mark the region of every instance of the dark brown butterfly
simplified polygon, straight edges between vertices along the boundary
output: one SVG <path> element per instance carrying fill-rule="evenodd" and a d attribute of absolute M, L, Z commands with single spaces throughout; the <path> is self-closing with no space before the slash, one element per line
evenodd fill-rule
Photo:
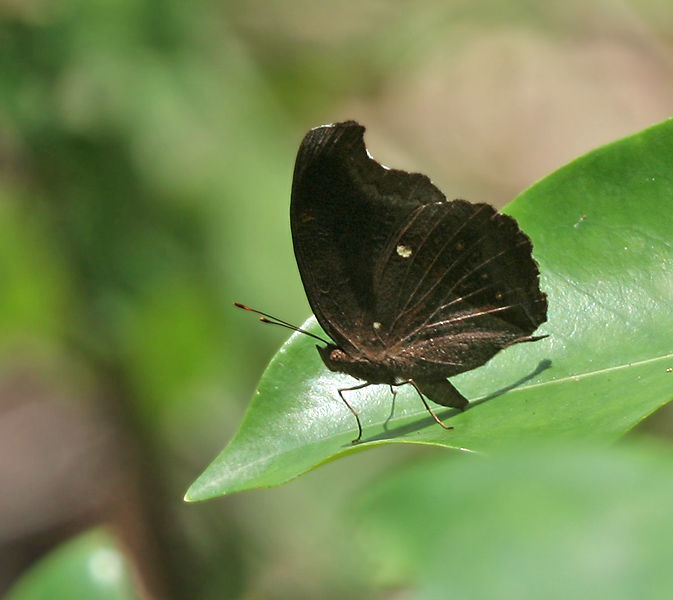
<path fill-rule="evenodd" d="M 374 384 L 413 385 L 433 419 L 449 430 L 426 403 L 425 396 L 439 405 L 462 409 L 469 403 L 446 378 L 481 366 L 502 349 L 516 343 L 535 341 L 544 337 L 530 335 L 546 320 L 547 302 L 539 287 L 539 270 L 532 256 L 532 243 L 512 218 L 485 204 L 474 204 L 461 200 L 448 201 L 426 176 L 383 167 L 369 156 L 363 142 L 364 127 L 352 121 L 312 129 L 301 143 L 295 165 L 290 214 L 295 255 L 308 300 L 319 323 L 333 341 L 317 348 L 329 370 L 346 373 L 365 383 L 337 391 L 357 420 L 359 442 L 363 430 L 357 413 L 342 393 Z"/>

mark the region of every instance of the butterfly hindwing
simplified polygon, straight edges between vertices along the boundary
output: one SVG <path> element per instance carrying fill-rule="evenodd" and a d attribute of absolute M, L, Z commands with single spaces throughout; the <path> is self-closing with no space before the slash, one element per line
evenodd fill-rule
<path fill-rule="evenodd" d="M 489 205 L 453 201 L 439 204 L 432 220 L 416 219 L 411 229 L 418 228 L 420 233 L 406 232 L 410 239 L 421 239 L 419 246 L 403 241 L 409 263 L 405 277 L 401 277 L 393 265 L 401 263 L 400 257 L 391 252 L 383 272 L 398 282 L 398 292 L 389 311 L 393 321 L 388 334 L 388 348 L 413 370 L 431 368 L 431 363 L 436 364 L 436 371 L 448 376 L 480 366 L 504 347 L 525 339 L 546 319 L 546 296 L 540 292 L 537 266 L 531 255 L 532 246 L 529 239 L 511 217 L 498 213 Z M 433 221 L 442 225 L 433 227 Z"/>

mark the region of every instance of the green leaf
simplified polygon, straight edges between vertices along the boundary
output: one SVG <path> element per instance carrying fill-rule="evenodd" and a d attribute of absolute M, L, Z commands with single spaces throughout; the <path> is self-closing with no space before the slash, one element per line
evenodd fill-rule
<path fill-rule="evenodd" d="M 673 397 L 673 342 L 673 168 L 673 119 L 642 132 L 601 148 L 569 164 L 526 191 L 507 208 L 533 240 L 535 256 L 540 265 L 542 288 L 549 297 L 549 319 L 537 332 L 551 336 L 541 341 L 507 348 L 482 367 L 451 380 L 472 403 L 466 411 L 441 410 L 437 413 L 455 429 L 446 432 L 432 421 L 413 390 L 401 389 L 389 420 L 392 398 L 388 386 L 371 386 L 348 396 L 362 417 L 364 433 L 361 444 L 350 444 L 356 433 L 356 421 L 337 396 L 337 390 L 358 383 L 351 378 L 329 372 L 321 362 L 311 339 L 296 334 L 283 346 L 265 371 L 242 425 L 233 440 L 188 490 L 186 500 L 198 500 L 245 489 L 280 484 L 339 456 L 387 443 L 424 443 L 477 452 L 491 452 L 514 441 L 557 438 L 614 440 Z M 304 325 L 315 332 L 313 320 Z"/>
<path fill-rule="evenodd" d="M 94 600 L 133 600 L 140 597 L 133 591 L 129 567 L 111 535 L 104 529 L 94 529 L 62 544 L 29 569 L 11 589 L 6 596 L 6 600 L 39 600 L 47 598 L 84 598 Z"/>
<path fill-rule="evenodd" d="M 670 566 L 673 556 L 673 522 L 670 517 L 670 499 L 673 494 L 673 458 L 670 447 L 627 443 L 609 449 L 576 444 L 538 445 L 507 450 L 498 456 L 455 460 L 455 456 L 440 454 L 434 459 L 399 467 L 373 483 L 355 503 L 356 520 L 352 524 L 353 551 L 362 553 L 368 574 L 381 587 L 410 588 L 402 597 L 417 600 L 489 598 L 544 599 L 592 598 L 598 599 L 670 598 L 673 576 Z"/>

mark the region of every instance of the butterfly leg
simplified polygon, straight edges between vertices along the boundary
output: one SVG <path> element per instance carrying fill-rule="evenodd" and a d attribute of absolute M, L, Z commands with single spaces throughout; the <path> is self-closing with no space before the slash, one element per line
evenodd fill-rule
<path fill-rule="evenodd" d="M 391 410 L 390 413 L 386 419 L 383 424 L 383 428 L 387 431 L 389 422 L 393 416 L 395 408 L 395 403 L 397 392 L 394 388 L 392 384 L 389 386 L 392 396 Z"/>
<path fill-rule="evenodd" d="M 395 385 L 411 384 L 417 392 L 423 403 L 425 407 L 428 412 L 439 425 L 445 429 L 450 430 L 454 428 L 445 424 L 436 414 L 431 408 L 427 402 L 423 394 L 414 380 L 408 379 L 410 380 L 405 381 L 400 384 Z"/>
<path fill-rule="evenodd" d="M 339 389 L 338 388 L 338 392 L 342 400 L 354 416 L 356 420 L 358 428 L 358 436 L 351 443 L 355 443 L 359 442 L 362 436 L 362 428 L 359 416 L 357 412 L 349 403 L 344 397 L 343 392 L 349 391 L 353 391 L 361 389 L 370 385 L 372 385 L 366 381 L 365 383 L 355 386 L 349 388 Z"/>
<path fill-rule="evenodd" d="M 414 381 L 416 387 L 423 396 L 437 404 L 448 407 L 452 407 L 463 411 L 468 406 L 469 402 L 447 379 L 437 381 Z"/>

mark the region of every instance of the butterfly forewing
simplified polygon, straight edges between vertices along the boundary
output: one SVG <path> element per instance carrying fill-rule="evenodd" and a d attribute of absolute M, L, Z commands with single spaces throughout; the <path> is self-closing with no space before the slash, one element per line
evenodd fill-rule
<path fill-rule="evenodd" d="M 429 180 L 424 176 L 384 168 L 368 156 L 363 141 L 364 128 L 352 122 L 312 129 L 304 139 L 298 153 L 292 189 L 291 220 L 294 249 L 300 273 L 312 309 L 322 327 L 343 350 L 352 355 L 373 353 L 385 347 L 375 315 L 381 298 L 393 291 L 375 287 L 375 271 L 386 259 L 386 248 L 392 233 L 400 229 L 419 206 L 441 200 L 444 196 L 434 187 L 435 195 L 425 193 Z"/>

